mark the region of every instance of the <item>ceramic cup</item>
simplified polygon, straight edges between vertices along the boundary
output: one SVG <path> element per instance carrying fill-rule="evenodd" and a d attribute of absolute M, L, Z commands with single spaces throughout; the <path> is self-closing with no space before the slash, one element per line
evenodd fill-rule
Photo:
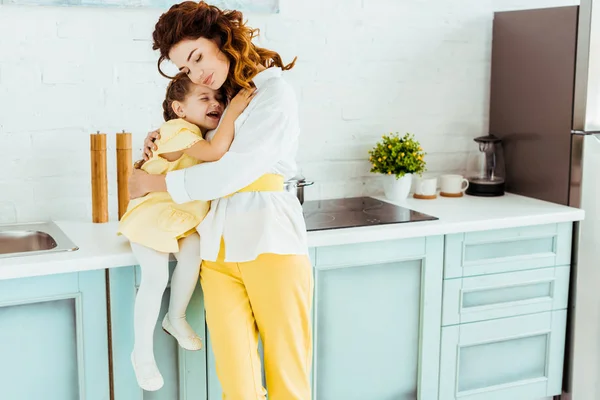
<path fill-rule="evenodd" d="M 469 185 L 469 182 L 460 175 L 442 175 L 440 178 L 440 195 L 447 197 L 462 197 Z"/>
<path fill-rule="evenodd" d="M 415 188 L 414 193 L 416 198 L 435 198 L 437 194 L 437 177 L 431 178 L 420 178 L 415 181 Z"/>

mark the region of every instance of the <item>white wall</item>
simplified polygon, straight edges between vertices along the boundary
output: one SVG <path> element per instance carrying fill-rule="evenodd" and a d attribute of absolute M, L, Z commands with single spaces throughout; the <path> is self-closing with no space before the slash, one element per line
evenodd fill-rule
<path fill-rule="evenodd" d="M 377 178 L 369 173 L 367 150 L 387 132 L 414 132 L 428 153 L 427 160 L 430 173 L 462 170 L 474 136 L 486 134 L 492 15 L 495 10 L 575 4 L 569 0 L 281 0 L 280 15 L 247 15 L 251 25 L 262 29 L 260 44 L 280 52 L 286 61 L 299 56 L 297 67 L 287 75 L 299 95 L 303 130 L 299 161 L 307 178 L 319 183 L 306 192 L 307 198 L 325 198 L 371 194 L 380 190 Z M 89 133 L 99 130 L 109 134 L 109 168 L 111 219 L 116 215 L 116 180 L 114 164 L 114 133 L 123 129 L 134 133 L 135 154 L 139 156 L 144 135 L 161 124 L 161 106 L 166 80 L 155 71 L 156 56 L 151 50 L 151 32 L 160 10 L 139 10 L 0 6 L 0 199 L 0 223 L 49 219 L 90 219 Z"/>

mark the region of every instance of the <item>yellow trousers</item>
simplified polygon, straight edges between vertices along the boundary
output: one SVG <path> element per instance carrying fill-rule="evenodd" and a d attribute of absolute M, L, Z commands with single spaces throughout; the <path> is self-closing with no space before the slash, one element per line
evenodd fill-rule
<path fill-rule="evenodd" d="M 313 289 L 312 270 L 308 256 L 263 254 L 253 261 L 240 263 L 224 262 L 224 246 L 223 241 L 217 262 L 204 261 L 200 275 L 205 302 L 206 318 L 216 362 L 217 374 L 223 390 L 223 400 L 266 400 L 266 392 L 262 385 L 261 366 L 258 351 L 259 333 L 263 343 L 266 380 L 270 400 L 307 400 L 311 399 L 310 374 L 312 357 L 311 313 Z"/>

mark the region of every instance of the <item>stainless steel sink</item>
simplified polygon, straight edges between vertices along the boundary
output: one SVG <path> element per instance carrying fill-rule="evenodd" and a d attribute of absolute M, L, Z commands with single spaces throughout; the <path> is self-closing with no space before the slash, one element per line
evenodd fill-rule
<path fill-rule="evenodd" d="M 0 225 L 0 258 L 15 257 L 44 254 L 56 252 L 74 251 L 79 249 L 54 222 L 43 222 L 41 223 L 30 223 L 14 225 Z"/>

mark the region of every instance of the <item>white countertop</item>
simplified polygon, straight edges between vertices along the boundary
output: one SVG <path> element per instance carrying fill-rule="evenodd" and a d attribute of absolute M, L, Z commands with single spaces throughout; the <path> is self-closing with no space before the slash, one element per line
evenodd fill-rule
<path fill-rule="evenodd" d="M 419 200 L 411 198 L 401 203 L 392 203 L 420 212 L 437 217 L 438 220 L 412 223 L 396 224 L 338 230 L 309 232 L 309 246 L 313 247 L 396 239 L 488 230 L 584 220 L 584 210 L 564 206 L 512 194 L 506 194 L 505 196 L 493 198 L 466 196 L 462 198 L 449 198 L 439 197 L 433 200 Z M 380 200 L 387 201 L 384 197 L 376 197 Z"/>
<path fill-rule="evenodd" d="M 308 233 L 309 247 L 316 247 L 447 234 L 465 232 L 564 222 L 578 221 L 584 218 L 583 210 L 558 205 L 511 194 L 496 198 L 481 198 L 468 196 L 461 198 L 438 198 L 434 200 L 417 200 L 411 198 L 402 203 L 397 204 L 423 213 L 438 217 L 439 220 L 312 232 Z M 0 280 L 63 273 L 135 265 L 136 263 L 126 239 L 115 234 L 117 223 L 94 224 L 90 222 L 56 221 L 59 226 L 79 248 L 77 251 L 51 254 L 0 259 Z"/>

